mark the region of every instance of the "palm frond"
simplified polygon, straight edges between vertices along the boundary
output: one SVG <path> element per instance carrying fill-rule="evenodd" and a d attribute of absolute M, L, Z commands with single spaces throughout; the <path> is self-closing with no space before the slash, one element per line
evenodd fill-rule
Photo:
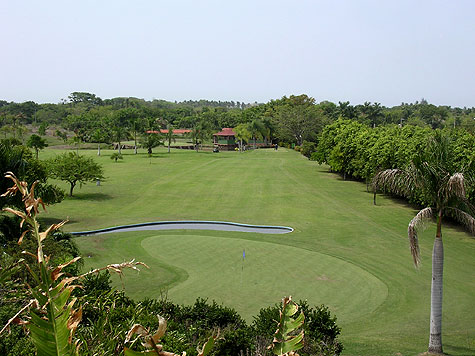
<path fill-rule="evenodd" d="M 410 246 L 411 252 L 415 266 L 418 267 L 420 263 L 420 253 L 417 234 L 420 229 L 424 229 L 426 222 L 432 218 L 433 214 L 432 208 L 428 207 L 421 210 L 416 215 L 410 222 L 408 226 L 408 235 Z"/>
<path fill-rule="evenodd" d="M 449 207 L 450 208 L 446 208 L 446 210 L 450 211 L 451 215 L 460 223 L 473 235 L 475 235 L 475 218 L 471 215 L 457 208 Z"/>
<path fill-rule="evenodd" d="M 413 177 L 407 171 L 399 169 L 388 169 L 379 172 L 374 175 L 372 182 L 372 186 L 374 192 L 380 191 L 392 193 L 397 194 L 403 196 L 407 196 L 412 188 L 413 184 Z"/>
<path fill-rule="evenodd" d="M 449 177 L 447 187 L 448 185 L 448 193 L 457 197 L 461 198 L 465 198 L 466 194 L 465 187 L 465 182 L 464 175 L 461 173 L 456 173 Z"/>

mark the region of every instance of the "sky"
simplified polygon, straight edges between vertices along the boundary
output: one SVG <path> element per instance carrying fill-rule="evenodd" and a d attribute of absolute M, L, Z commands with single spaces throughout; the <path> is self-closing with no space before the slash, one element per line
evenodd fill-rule
<path fill-rule="evenodd" d="M 123 96 L 174 101 L 207 99 L 224 101 L 265 102 L 285 96 L 306 94 L 320 101 L 349 101 L 354 105 L 367 101 L 389 106 L 424 99 L 436 105 L 475 107 L 475 1 L 449 0 L 391 0 L 266 1 L 262 0 L 192 1 L 128 0 L 72 1 L 0 0 L 0 100 L 20 102 L 28 101 L 57 103 L 74 91 L 91 92 L 104 99 Z"/>

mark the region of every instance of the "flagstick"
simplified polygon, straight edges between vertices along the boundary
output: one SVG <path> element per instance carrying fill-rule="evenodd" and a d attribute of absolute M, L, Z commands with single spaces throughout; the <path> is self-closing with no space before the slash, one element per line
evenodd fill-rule
<path fill-rule="evenodd" d="M 244 264 L 245 254 L 245 250 L 243 250 L 242 261 L 241 277 L 241 287 L 242 285 L 243 274 Z"/>

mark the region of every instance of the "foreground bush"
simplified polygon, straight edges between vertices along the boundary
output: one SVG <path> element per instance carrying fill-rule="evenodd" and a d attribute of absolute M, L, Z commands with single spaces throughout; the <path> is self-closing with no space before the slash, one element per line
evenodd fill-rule
<path fill-rule="evenodd" d="M 83 305 L 83 316 L 74 336 L 81 341 L 80 355 L 89 356 L 123 355 L 124 344 L 128 331 L 136 322 L 153 331 L 157 326 L 157 314 L 167 319 L 167 331 L 161 342 L 165 350 L 179 354 L 185 351 L 188 356 L 198 356 L 197 348 L 204 344 L 215 331 L 220 329 L 220 336 L 216 341 L 210 355 L 218 356 L 235 355 L 273 355 L 272 350 L 266 349 L 272 342 L 279 318 L 280 303 L 261 310 L 249 326 L 234 309 L 198 298 L 193 305 L 186 306 L 173 303 L 167 300 L 148 299 L 138 302 L 127 297 L 123 292 L 111 289 L 109 272 L 87 276 L 82 283 L 83 288 L 75 290 L 75 295 L 78 299 L 78 304 Z M 338 339 L 340 329 L 336 323 L 336 319 L 325 306 L 311 308 L 306 301 L 299 301 L 300 309 L 305 314 L 305 322 L 303 328 L 305 335 L 303 348 L 298 351 L 301 356 L 310 355 L 339 355 L 343 348 Z M 11 325 L 11 335 L 2 335 L 0 342 L 0 354 L 7 356 L 21 356 L 32 355 L 31 347 L 22 347 L 31 344 L 22 327 L 17 325 Z M 4 324 L 16 309 L 0 304 L 0 320 Z"/>

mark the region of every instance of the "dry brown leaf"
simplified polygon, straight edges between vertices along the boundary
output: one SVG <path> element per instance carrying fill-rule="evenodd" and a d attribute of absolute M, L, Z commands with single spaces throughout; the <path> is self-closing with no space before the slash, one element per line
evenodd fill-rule
<path fill-rule="evenodd" d="M 68 262 L 57 266 L 51 273 L 51 277 L 53 281 L 55 281 L 64 273 L 61 273 L 62 269 L 77 261 L 82 257 L 79 256 L 74 258 Z"/>

